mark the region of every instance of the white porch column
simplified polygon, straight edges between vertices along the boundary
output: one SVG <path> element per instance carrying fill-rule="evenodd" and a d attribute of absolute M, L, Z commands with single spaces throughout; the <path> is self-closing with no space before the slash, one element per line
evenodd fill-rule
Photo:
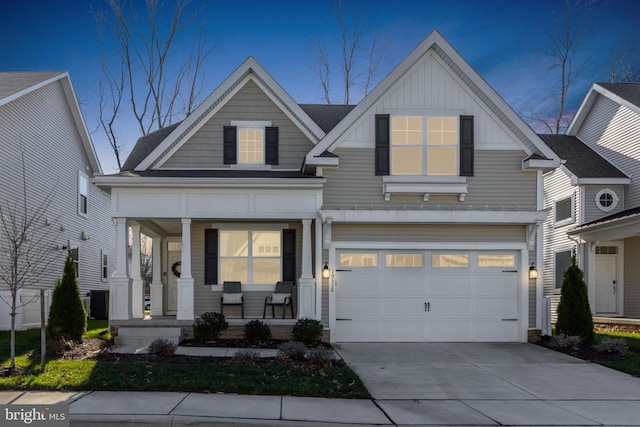
<path fill-rule="evenodd" d="M 298 291 L 298 318 L 306 317 L 315 318 L 316 314 L 315 294 L 316 290 L 316 282 L 313 276 L 312 269 L 312 256 L 311 219 L 302 219 L 303 228 L 302 239 L 302 255 L 301 276 L 298 281 L 299 288 Z"/>
<path fill-rule="evenodd" d="M 150 286 L 150 295 L 151 303 L 150 316 L 161 316 L 163 313 L 163 284 L 161 280 L 162 263 L 161 248 L 162 239 L 159 237 L 152 238 L 152 282 Z"/>
<path fill-rule="evenodd" d="M 144 309 L 143 305 L 144 299 L 144 289 L 141 274 L 141 242 L 140 225 L 136 224 L 131 225 L 132 235 L 132 256 L 131 267 L 132 289 L 131 302 L 133 318 L 137 318 L 140 319 L 144 317 Z"/>
<path fill-rule="evenodd" d="M 116 226 L 116 244 L 115 248 L 116 254 L 116 271 L 114 276 L 110 281 L 110 311 L 109 320 L 128 320 L 132 318 L 131 301 L 131 281 L 127 273 L 128 228 L 126 218 L 114 218 Z"/>
<path fill-rule="evenodd" d="M 191 263 L 191 218 L 182 218 L 182 242 L 181 265 L 181 276 L 177 279 L 178 289 L 178 296 L 177 301 L 178 303 L 176 320 L 195 320 L 194 307 L 194 280 L 192 276 Z"/>

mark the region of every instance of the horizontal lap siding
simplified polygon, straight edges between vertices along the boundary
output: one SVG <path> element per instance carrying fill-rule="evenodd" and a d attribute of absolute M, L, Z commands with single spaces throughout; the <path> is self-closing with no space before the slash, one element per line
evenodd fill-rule
<path fill-rule="evenodd" d="M 211 291 L 211 285 L 204 285 L 204 230 L 212 227 L 211 221 L 199 221 L 192 223 L 191 231 L 192 243 L 192 272 L 195 282 L 195 289 L 194 293 L 195 303 L 194 308 L 196 316 L 209 311 L 220 312 L 220 303 L 221 291 Z M 261 318 L 264 305 L 264 298 L 271 295 L 271 292 L 263 291 L 250 291 L 244 292 L 245 306 L 245 317 Z M 296 229 L 296 277 L 300 277 L 301 267 L 302 230 L 300 224 L 296 223 L 289 223 L 289 229 Z M 294 286 L 292 298 L 294 302 L 295 313 L 297 314 L 298 310 L 297 297 L 297 286 Z M 225 307 L 225 312 L 228 312 L 231 317 L 234 317 L 237 309 L 233 307 Z"/>
<path fill-rule="evenodd" d="M 433 194 L 425 203 L 421 194 L 401 195 L 391 195 L 391 200 L 385 202 L 383 192 L 383 177 L 374 175 L 374 150 L 367 148 L 342 148 L 334 151 L 340 157 L 340 167 L 336 169 L 325 168 L 323 173 L 327 180 L 324 191 L 324 209 L 359 207 L 363 209 L 370 208 L 386 208 L 390 207 L 415 209 L 420 208 L 428 209 L 446 206 L 446 208 L 467 210 L 474 208 L 481 210 L 501 209 L 530 210 L 535 209 L 536 191 L 536 174 L 531 172 L 522 172 L 520 163 L 526 154 L 519 151 L 475 151 L 475 175 L 467 178 L 468 192 L 464 202 L 459 202 L 457 196 Z"/>
<path fill-rule="evenodd" d="M 598 219 L 607 216 L 623 211 L 625 206 L 624 199 L 624 187 L 621 185 L 613 185 L 605 186 L 601 185 L 597 186 L 594 185 L 584 186 L 584 196 L 583 200 L 584 210 L 584 217 L 582 220 L 582 224 L 587 223 Z M 619 199 L 615 208 L 606 212 L 598 208 L 596 201 L 597 193 L 606 188 L 615 192 Z"/>
<path fill-rule="evenodd" d="M 108 280 L 102 280 L 101 269 L 101 251 L 107 251 L 109 263 L 108 277 L 113 273 L 114 264 L 115 227 L 111 220 L 109 195 L 89 184 L 88 217 L 78 215 L 78 172 L 82 171 L 91 179 L 93 173 L 60 81 L 56 81 L 6 104 L 0 106 L 0 156 L 0 175 L 3 184 L 0 188 L 0 201 L 4 209 L 22 198 L 22 166 L 20 151 L 24 149 L 27 186 L 27 194 L 32 208 L 39 207 L 50 192 L 54 191 L 55 195 L 44 217 L 52 222 L 50 236 L 56 238 L 51 244 L 51 250 L 57 245 L 66 245 L 69 240 L 79 246 L 79 287 L 82 295 L 93 289 L 108 289 Z M 49 274 L 41 278 L 37 287 L 51 288 L 62 275 L 66 251 L 56 251 L 57 261 L 51 266 Z M 86 241 L 81 239 L 82 232 L 86 232 L 90 238 Z"/>
<path fill-rule="evenodd" d="M 624 311 L 623 315 L 627 317 L 640 318 L 640 264 L 637 259 L 640 252 L 640 237 L 632 237 L 634 238 L 625 239 L 624 244 Z"/>
<path fill-rule="evenodd" d="M 305 155 L 313 146 L 311 142 L 299 129 L 264 93 L 254 82 L 250 81 L 231 99 L 168 160 L 162 167 L 163 169 L 186 168 L 229 168 L 223 164 L 222 147 L 223 128 L 230 125 L 232 121 L 244 120 L 249 121 L 271 121 L 271 125 L 279 128 L 279 165 L 272 165 L 272 169 L 300 169 Z"/>

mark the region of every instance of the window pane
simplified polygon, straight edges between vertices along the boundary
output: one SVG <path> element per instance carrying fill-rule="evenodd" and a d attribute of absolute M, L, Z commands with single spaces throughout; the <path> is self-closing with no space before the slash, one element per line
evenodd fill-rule
<path fill-rule="evenodd" d="M 515 255 L 501 255 L 497 254 L 495 255 L 478 255 L 478 267 L 485 268 L 497 267 L 508 268 L 515 268 Z"/>
<path fill-rule="evenodd" d="M 429 117 L 427 120 L 427 145 L 457 145 L 458 143 L 457 118 L 453 117 Z"/>
<path fill-rule="evenodd" d="M 457 147 L 435 147 L 429 146 L 427 149 L 427 171 L 428 175 L 457 175 Z"/>
<path fill-rule="evenodd" d="M 239 163 L 264 163 L 263 156 L 263 144 L 264 138 L 262 129 L 239 129 Z"/>
<path fill-rule="evenodd" d="M 220 256 L 225 257 L 230 257 L 248 256 L 248 231 L 220 231 Z"/>
<path fill-rule="evenodd" d="M 555 218 L 557 222 L 562 220 L 571 218 L 571 202 L 572 198 L 570 197 L 557 201 L 555 205 Z"/>
<path fill-rule="evenodd" d="M 469 264 L 468 259 L 468 255 L 464 254 L 433 254 L 432 257 L 432 267 L 468 267 Z"/>
<path fill-rule="evenodd" d="M 220 259 L 221 275 L 221 281 L 239 281 L 243 283 L 248 283 L 248 258 L 225 258 Z"/>
<path fill-rule="evenodd" d="M 613 246 L 597 246 L 596 249 L 595 253 L 599 255 L 606 255 L 608 254 L 613 255 L 617 254 L 617 247 Z"/>
<path fill-rule="evenodd" d="M 422 133 L 422 117 L 411 116 L 401 117 L 392 117 L 391 122 L 391 136 L 393 145 L 421 145 L 423 140 Z"/>
<path fill-rule="evenodd" d="M 274 284 L 280 280 L 281 276 L 281 263 L 280 258 L 253 258 L 253 278 L 251 283 L 264 284 Z"/>
<path fill-rule="evenodd" d="M 181 251 L 181 246 L 182 248 L 181 242 L 168 242 L 168 251 Z"/>
<path fill-rule="evenodd" d="M 423 267 L 423 259 L 422 254 L 386 254 L 386 267 Z"/>
<path fill-rule="evenodd" d="M 394 146 L 392 149 L 392 175 L 405 175 L 422 174 L 422 150 L 421 146 Z"/>
<path fill-rule="evenodd" d="M 564 251 L 562 252 L 557 252 L 555 255 L 555 287 L 559 289 L 562 285 L 565 271 L 571 266 L 571 251 Z"/>
<path fill-rule="evenodd" d="M 277 231 L 253 231 L 252 234 L 253 246 L 252 251 L 253 257 L 279 257 L 281 254 L 281 232 Z"/>
<path fill-rule="evenodd" d="M 373 253 L 368 254 L 340 254 L 340 267 L 377 267 L 377 254 Z"/>
<path fill-rule="evenodd" d="M 80 194 L 86 196 L 88 195 L 88 181 L 87 177 L 83 176 L 80 176 Z"/>

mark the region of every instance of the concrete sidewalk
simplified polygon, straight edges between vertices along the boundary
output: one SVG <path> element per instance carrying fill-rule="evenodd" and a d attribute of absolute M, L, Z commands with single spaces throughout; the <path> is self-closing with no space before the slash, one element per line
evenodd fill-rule
<path fill-rule="evenodd" d="M 640 379 L 594 364 L 589 363 L 529 344 L 384 344 L 354 343 L 335 346 L 345 361 L 358 373 L 372 395 L 373 400 L 357 400 L 221 394 L 142 392 L 0 392 L 0 404 L 45 404 L 70 403 L 71 425 L 86 426 L 114 426 L 123 424 L 141 426 L 318 426 L 322 425 L 343 426 L 395 425 L 400 426 L 435 425 L 498 426 L 640 426 Z"/>

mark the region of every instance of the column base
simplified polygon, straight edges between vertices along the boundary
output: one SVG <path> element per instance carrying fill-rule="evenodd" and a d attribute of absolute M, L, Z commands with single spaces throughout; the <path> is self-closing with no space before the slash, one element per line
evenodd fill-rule
<path fill-rule="evenodd" d="M 131 294 L 131 288 L 132 280 L 129 278 L 126 277 L 122 278 L 112 278 L 110 281 L 110 307 L 109 320 L 130 320 L 132 317 L 131 302 L 130 298 Z"/>
<path fill-rule="evenodd" d="M 298 318 L 315 318 L 316 316 L 315 304 L 316 304 L 315 298 L 316 292 L 316 279 L 311 277 L 312 278 L 299 278 L 297 283 L 298 287 Z"/>
<path fill-rule="evenodd" d="M 132 282 L 132 291 L 131 298 L 132 314 L 133 318 L 141 319 L 144 318 L 144 296 L 143 281 L 135 278 Z"/>
<path fill-rule="evenodd" d="M 151 302 L 150 315 L 153 316 L 163 316 L 163 283 L 152 283 L 150 286 L 150 298 Z"/>
<path fill-rule="evenodd" d="M 194 286 L 195 280 L 192 278 L 177 278 L 178 292 L 178 299 L 176 320 L 195 320 L 194 307 Z"/>

